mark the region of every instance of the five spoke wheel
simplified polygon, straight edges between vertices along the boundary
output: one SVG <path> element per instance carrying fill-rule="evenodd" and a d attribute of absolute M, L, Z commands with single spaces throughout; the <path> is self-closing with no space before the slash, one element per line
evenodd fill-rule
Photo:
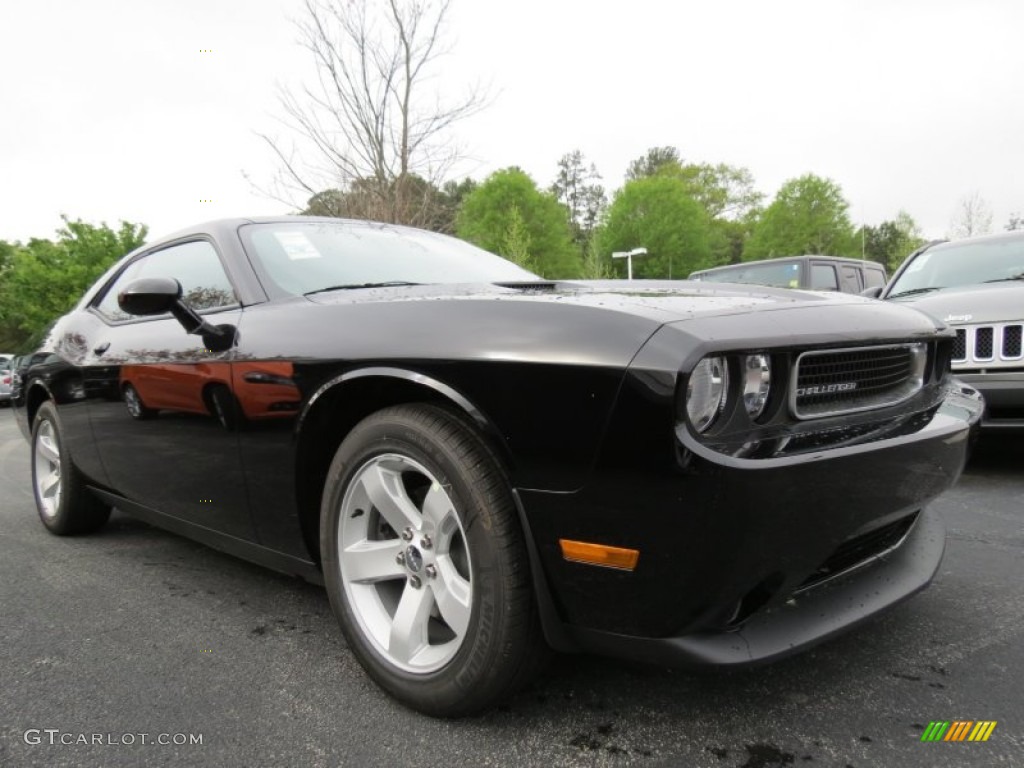
<path fill-rule="evenodd" d="M 472 573 L 464 533 L 450 497 L 438 480 L 426 467 L 407 457 L 396 454 L 384 454 L 370 459 L 355 473 L 342 502 L 338 540 L 342 581 L 357 621 L 382 655 L 407 672 L 428 672 L 443 666 L 455 655 L 465 638 L 472 607 Z"/>

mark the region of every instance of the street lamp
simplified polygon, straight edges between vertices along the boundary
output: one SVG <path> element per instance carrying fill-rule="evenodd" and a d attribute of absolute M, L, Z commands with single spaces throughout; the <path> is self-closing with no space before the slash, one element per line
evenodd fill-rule
<path fill-rule="evenodd" d="M 647 255 L 648 251 L 645 247 L 638 247 L 629 251 L 617 252 L 612 253 L 612 258 L 626 258 L 627 262 L 628 280 L 632 280 L 632 256 L 638 256 Z"/>

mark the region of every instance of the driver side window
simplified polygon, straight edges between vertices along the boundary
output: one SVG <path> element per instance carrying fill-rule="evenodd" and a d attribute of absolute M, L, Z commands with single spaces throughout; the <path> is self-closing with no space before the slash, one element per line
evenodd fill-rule
<path fill-rule="evenodd" d="M 117 294 L 133 280 L 143 277 L 173 277 L 181 283 L 185 301 L 197 311 L 238 306 L 238 300 L 213 246 L 205 239 L 171 246 L 146 255 L 129 265 L 108 288 L 103 297 L 95 306 L 104 317 L 115 322 L 127 320 L 132 317 L 118 307 Z"/>

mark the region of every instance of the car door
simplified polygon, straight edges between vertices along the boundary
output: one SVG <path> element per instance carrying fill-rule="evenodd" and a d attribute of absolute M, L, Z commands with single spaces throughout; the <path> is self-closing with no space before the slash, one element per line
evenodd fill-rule
<path fill-rule="evenodd" d="M 200 336 L 187 334 L 179 322 L 169 315 L 133 318 L 119 308 L 116 295 L 129 283 L 141 277 L 173 277 L 181 283 L 185 300 L 210 323 L 239 326 L 242 312 L 235 291 L 211 240 L 196 239 L 159 248 L 130 262 L 99 295 L 90 310 L 104 325 L 103 332 L 93 340 L 94 358 L 86 369 L 86 386 L 90 393 L 90 420 L 106 474 L 113 490 L 127 499 L 176 518 L 247 540 L 254 540 L 238 448 L 236 422 L 237 409 L 232 389 L 231 366 L 234 348 L 222 351 L 208 349 Z"/>

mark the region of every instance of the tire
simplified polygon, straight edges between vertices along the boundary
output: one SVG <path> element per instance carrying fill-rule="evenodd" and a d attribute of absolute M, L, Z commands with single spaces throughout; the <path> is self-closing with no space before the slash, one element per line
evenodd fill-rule
<path fill-rule="evenodd" d="M 431 405 L 417 404 L 386 408 L 366 418 L 349 433 L 335 454 L 326 479 L 320 531 L 325 580 L 332 607 L 352 651 L 372 678 L 406 706 L 433 716 L 456 717 L 486 710 L 527 682 L 546 649 L 539 626 L 526 550 L 507 479 L 497 460 L 469 425 L 449 412 Z"/>
<path fill-rule="evenodd" d="M 131 417 L 137 420 L 146 420 L 154 418 L 157 414 L 156 410 L 146 407 L 141 397 L 138 392 L 132 384 L 126 383 L 123 387 L 123 397 L 127 411 Z"/>
<path fill-rule="evenodd" d="M 241 407 L 228 386 L 220 383 L 215 383 L 207 385 L 203 395 L 204 401 L 209 412 L 225 430 L 232 431 L 238 427 Z"/>
<path fill-rule="evenodd" d="M 104 525 L 109 518 L 111 510 L 87 489 L 84 478 L 74 465 L 66 448 L 62 430 L 55 406 L 49 400 L 40 405 L 35 417 L 32 434 L 32 484 L 38 513 L 43 523 L 50 532 L 59 535 L 69 535 L 91 533 Z"/>

